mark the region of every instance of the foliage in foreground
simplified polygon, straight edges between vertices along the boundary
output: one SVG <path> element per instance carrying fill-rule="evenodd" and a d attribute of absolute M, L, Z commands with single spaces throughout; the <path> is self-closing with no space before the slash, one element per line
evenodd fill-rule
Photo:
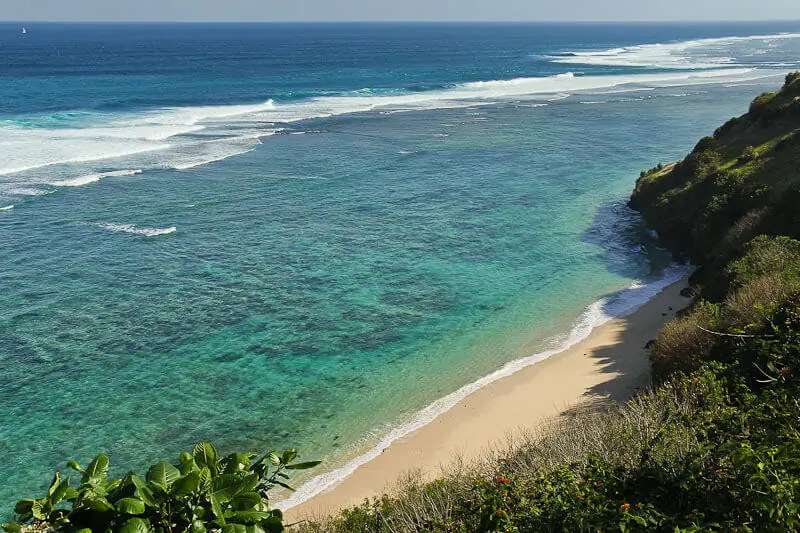
<path fill-rule="evenodd" d="M 200 441 L 190 453 L 182 452 L 177 466 L 167 462 L 160 462 L 150 467 L 144 480 L 131 471 L 120 479 L 108 478 L 109 458 L 99 454 L 85 469 L 72 460 L 66 465 L 81 474 L 80 483 L 75 487 L 71 486 L 71 477 L 63 478 L 57 472 L 45 496 L 37 499 L 23 499 L 15 506 L 18 523 L 2 525 L 7 533 L 20 533 L 26 531 L 57 531 L 81 533 L 103 532 L 134 533 L 190 531 L 194 533 L 217 531 L 224 533 L 252 533 L 283 531 L 283 518 L 280 511 L 270 509 L 269 492 L 278 485 L 289 489 L 287 471 L 314 468 L 320 461 L 294 463 L 297 453 L 292 448 L 279 455 L 272 451 L 261 457 L 251 453 L 235 453 L 222 457 L 209 442 Z"/>

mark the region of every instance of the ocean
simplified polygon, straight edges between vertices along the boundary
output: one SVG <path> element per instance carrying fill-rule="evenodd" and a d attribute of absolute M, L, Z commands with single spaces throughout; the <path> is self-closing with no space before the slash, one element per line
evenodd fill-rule
<path fill-rule="evenodd" d="M 286 505 L 308 498 L 480 385 L 559 351 L 610 317 L 629 312 L 683 273 L 625 205 L 639 171 L 680 158 L 724 121 L 745 111 L 753 96 L 779 87 L 786 73 L 800 66 L 800 22 L 706 24 L 23 24 L 0 24 L 0 450 L 0 508 L 7 510 L 20 497 L 37 496 L 70 458 L 84 463 L 103 451 L 117 474 L 176 456 L 203 438 L 225 451 L 299 448 L 302 458 L 325 460 Z"/>

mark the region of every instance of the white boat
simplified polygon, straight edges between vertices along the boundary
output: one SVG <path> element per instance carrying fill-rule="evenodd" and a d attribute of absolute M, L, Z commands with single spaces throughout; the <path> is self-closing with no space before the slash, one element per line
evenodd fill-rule
<path fill-rule="evenodd" d="M 27 32 L 27 31 L 25 27 L 22 28 L 22 33 L 23 35 L 28 33 Z"/>

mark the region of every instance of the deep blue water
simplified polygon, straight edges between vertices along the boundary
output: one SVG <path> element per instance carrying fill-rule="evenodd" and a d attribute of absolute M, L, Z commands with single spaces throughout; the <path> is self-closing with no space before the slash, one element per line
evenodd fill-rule
<path fill-rule="evenodd" d="M 600 320 L 595 302 L 639 281 L 657 280 L 667 262 L 624 204 L 639 170 L 680 157 L 701 137 L 743 110 L 757 93 L 777 88 L 786 72 L 798 66 L 800 23 L 750 24 L 604 24 L 66 25 L 0 24 L 0 447 L 9 459 L 0 464 L 0 506 L 40 489 L 67 459 L 85 460 L 103 450 L 121 470 L 175 455 L 200 438 L 211 438 L 224 449 L 298 446 L 306 457 L 323 457 L 329 470 L 354 457 L 425 406 L 518 358 L 557 345 L 576 323 Z M 636 304 L 644 297 L 635 291 L 612 297 L 605 310 Z"/>

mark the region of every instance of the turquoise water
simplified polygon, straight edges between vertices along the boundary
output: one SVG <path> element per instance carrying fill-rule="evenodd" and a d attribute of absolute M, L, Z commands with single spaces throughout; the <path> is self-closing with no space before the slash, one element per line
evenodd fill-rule
<path fill-rule="evenodd" d="M 780 85 L 779 56 L 757 71 L 730 66 L 708 80 L 677 79 L 670 67 L 596 66 L 635 85 L 611 86 L 596 75 L 535 79 L 535 88 L 494 81 L 491 94 L 463 97 L 464 87 L 434 84 L 432 62 L 418 71 L 403 63 L 396 67 L 418 82 L 429 75 L 434 97 L 418 87 L 385 105 L 356 90 L 362 79 L 304 100 L 296 86 L 283 101 L 265 105 L 232 98 L 227 104 L 246 108 L 141 105 L 137 87 L 118 103 L 58 109 L 59 92 L 7 114 L 0 138 L 8 158 L 0 174 L 0 206 L 15 205 L 0 213 L 0 444 L 10 459 L 0 466 L 2 506 L 43 487 L 52 471 L 71 458 L 86 461 L 101 450 L 120 468 L 141 468 L 208 437 L 225 449 L 299 447 L 303 457 L 325 459 L 327 470 L 341 465 L 428 404 L 534 350 L 551 348 L 595 301 L 641 280 L 655 280 L 668 262 L 624 203 L 640 170 L 680 157 L 724 120 L 743 111 L 754 95 Z M 574 28 L 565 49 L 612 50 L 615 40 L 585 42 Z M 225 86 L 208 78 L 203 88 L 209 105 L 222 106 Z M 127 87 L 130 82 L 103 71 L 90 79 L 99 86 Z M 82 94 L 78 82 L 62 71 L 65 100 Z M 741 45 L 717 43 L 696 57 L 721 56 L 720 47 Z M 795 39 L 765 40 L 783 53 Z M 150 151 L 120 156 L 118 150 L 132 145 Z M 0 83 L 8 91 L 32 72 Z M 561 72 L 578 66 L 542 61 Z M 497 34 L 494 46 L 503 51 L 504 36 Z M 540 79 L 557 84 L 542 90 Z"/>

